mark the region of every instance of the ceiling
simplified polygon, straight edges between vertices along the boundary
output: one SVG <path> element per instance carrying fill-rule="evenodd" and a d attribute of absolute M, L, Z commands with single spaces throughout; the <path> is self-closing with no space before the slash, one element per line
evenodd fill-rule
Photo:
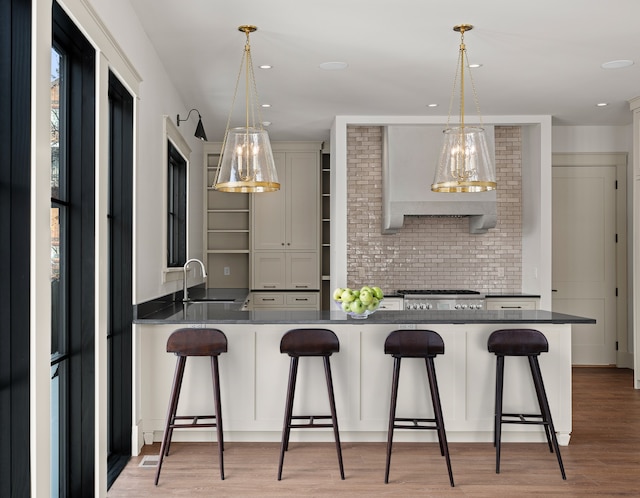
<path fill-rule="evenodd" d="M 640 14 L 640 3 L 636 0 L 538 0 L 534 1 L 482 0 L 433 1 L 429 0 L 214 0 L 130 0 L 187 108 L 175 110 L 183 116 L 192 106 L 200 111 L 209 141 L 222 141 L 245 43 L 245 35 L 236 28 L 246 23 L 259 27 L 250 37 L 259 103 L 272 105 L 261 112 L 272 140 L 326 140 L 335 115 L 368 115 L 447 116 L 461 37 L 452 29 L 455 24 L 470 23 L 475 28 L 464 36 L 470 64 L 483 64 L 472 71 L 482 115 L 552 115 L 554 125 L 624 125 L 633 122 L 628 101 L 640 95 L 640 35 L 636 27 Z M 618 69 L 602 69 L 602 63 L 623 59 L 634 60 L 634 65 Z M 323 62 L 347 62 L 347 69 L 329 71 L 318 68 Z M 477 116 L 472 94 L 466 98 L 466 114 L 470 123 Z M 244 86 L 233 110 L 244 114 Z M 232 119 L 231 126 L 241 126 L 243 122 Z M 257 68 L 268 63 L 273 69 Z M 595 106 L 604 101 L 607 107 Z"/>

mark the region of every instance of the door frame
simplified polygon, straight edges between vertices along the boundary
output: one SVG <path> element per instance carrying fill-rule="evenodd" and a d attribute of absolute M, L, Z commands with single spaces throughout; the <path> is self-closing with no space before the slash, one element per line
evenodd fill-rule
<path fill-rule="evenodd" d="M 552 167 L 577 167 L 612 166 L 616 167 L 616 232 L 617 236 L 616 253 L 616 285 L 617 289 L 616 310 L 616 365 L 620 368 L 633 368 L 634 362 L 632 332 L 628 327 L 632 321 L 629 316 L 632 307 L 629 301 L 630 292 L 627 268 L 629 264 L 628 256 L 631 252 L 629 247 L 630 219 L 628 215 L 627 196 L 627 175 L 628 153 L 553 153 L 552 158 Z"/>

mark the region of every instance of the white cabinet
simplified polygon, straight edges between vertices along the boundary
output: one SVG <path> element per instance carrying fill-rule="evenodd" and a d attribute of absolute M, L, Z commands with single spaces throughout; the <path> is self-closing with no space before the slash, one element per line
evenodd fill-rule
<path fill-rule="evenodd" d="M 520 310 L 534 310 L 539 309 L 539 297 L 535 296 L 502 296 L 498 297 L 487 297 L 485 300 L 485 305 L 487 310 L 507 310 L 511 309 Z"/>
<path fill-rule="evenodd" d="M 318 290 L 318 252 L 281 252 L 255 251 L 253 255 L 253 277 L 252 288 L 256 290 L 262 289 Z"/>
<path fill-rule="evenodd" d="M 320 143 L 299 142 L 299 143 L 272 143 L 281 189 L 277 192 L 257 194 L 252 197 L 252 270 L 251 289 L 264 289 L 319 290 L 320 286 L 319 238 L 320 234 Z"/>
<path fill-rule="evenodd" d="M 310 310 L 319 310 L 319 300 L 317 292 L 255 292 L 250 294 L 250 309 L 266 309 L 273 308 L 277 309 Z"/>
<path fill-rule="evenodd" d="M 385 297 L 379 306 L 378 310 L 403 310 L 404 305 L 403 304 L 403 297 Z"/>

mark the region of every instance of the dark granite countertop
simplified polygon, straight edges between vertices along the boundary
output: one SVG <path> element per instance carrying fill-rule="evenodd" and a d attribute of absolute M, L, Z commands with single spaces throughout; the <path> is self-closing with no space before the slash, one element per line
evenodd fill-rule
<path fill-rule="evenodd" d="M 540 298 L 541 296 L 537 294 L 519 293 L 486 293 L 484 298 Z"/>
<path fill-rule="evenodd" d="M 348 324 L 356 325 L 375 324 L 434 324 L 525 323 L 584 324 L 595 323 L 594 319 L 541 310 L 490 310 L 404 311 L 380 311 L 369 316 L 365 319 L 353 319 L 341 311 L 265 310 L 241 311 L 242 301 L 231 303 L 189 303 L 175 302 L 144 314 L 138 309 L 133 323 L 144 324 L 191 324 L 195 323 L 246 324 Z"/>

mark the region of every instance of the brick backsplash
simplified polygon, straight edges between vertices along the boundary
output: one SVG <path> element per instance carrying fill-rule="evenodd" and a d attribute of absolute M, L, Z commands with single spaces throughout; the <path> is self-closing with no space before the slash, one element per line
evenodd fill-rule
<path fill-rule="evenodd" d="M 468 218 L 417 216 L 405 216 L 403 227 L 395 234 L 381 234 L 382 184 L 382 128 L 377 126 L 349 126 L 347 131 L 348 143 L 347 157 L 348 185 L 347 286 L 356 287 L 366 284 L 377 284 L 388 293 L 401 288 L 473 289 L 483 292 L 521 292 L 521 276 L 522 233 L 521 224 L 521 129 L 517 126 L 495 126 L 495 145 L 497 188 L 497 226 L 484 234 L 470 234 L 468 230 Z"/>

